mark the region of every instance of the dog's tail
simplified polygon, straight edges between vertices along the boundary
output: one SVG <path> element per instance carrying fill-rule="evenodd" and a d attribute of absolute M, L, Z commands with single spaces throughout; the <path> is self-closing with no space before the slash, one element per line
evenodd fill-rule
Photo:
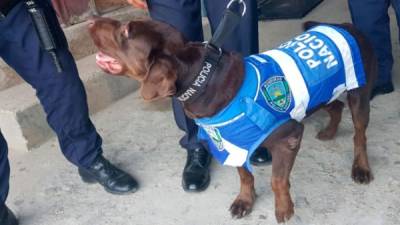
<path fill-rule="evenodd" d="M 303 23 L 303 28 L 304 30 L 308 30 L 313 27 L 324 23 L 313 21 L 307 21 Z"/>
<path fill-rule="evenodd" d="M 313 27 L 319 25 L 323 25 L 321 24 L 327 25 L 336 26 L 349 29 L 353 29 L 353 25 L 350 23 L 342 23 L 338 24 L 332 23 L 328 23 L 313 21 L 307 21 L 303 23 L 303 28 L 304 30 L 308 30 Z"/>

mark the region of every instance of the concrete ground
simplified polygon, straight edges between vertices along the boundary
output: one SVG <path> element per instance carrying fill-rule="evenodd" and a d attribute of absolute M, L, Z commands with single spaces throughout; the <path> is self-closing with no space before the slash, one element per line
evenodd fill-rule
<path fill-rule="evenodd" d="M 272 168 L 268 166 L 255 168 L 256 190 L 258 196 L 252 214 L 240 220 L 231 219 L 228 209 L 239 190 L 239 179 L 234 168 L 221 166 L 214 162 L 211 167 L 211 183 L 208 189 L 201 193 L 185 193 L 181 187 L 181 174 L 185 161 L 185 151 L 178 146 L 178 141 L 182 134 L 175 126 L 169 101 L 164 101 L 154 104 L 144 103 L 135 92 L 93 116 L 93 120 L 104 139 L 104 149 L 106 157 L 138 178 L 141 186 L 137 193 L 126 196 L 116 196 L 108 194 L 98 185 L 87 185 L 81 182 L 76 172 L 76 168 L 67 162 L 60 153 L 57 140 L 53 139 L 29 153 L 18 152 L 11 149 L 9 153 L 12 167 L 10 195 L 7 202 L 20 219 L 21 225 L 232 225 L 242 225 L 275 224 L 273 196 L 269 183 Z M 400 225 L 400 136 L 398 130 L 400 126 L 400 75 L 400 64 L 396 62 L 394 73 L 396 92 L 392 94 L 378 97 L 372 102 L 370 126 L 367 133 L 370 162 L 375 178 L 371 185 L 361 186 L 353 183 L 350 177 L 351 164 L 353 159 L 352 142 L 353 129 L 349 109 L 345 109 L 343 118 L 336 140 L 321 142 L 314 137 L 327 121 L 327 115 L 321 112 L 305 120 L 305 131 L 302 145 L 291 176 L 291 190 L 296 212 L 295 217 L 287 224 L 311 225 Z M 260 22 L 261 49 L 268 49 L 292 37 L 301 30 L 301 20 Z M 304 19 L 341 22 L 350 20 L 345 0 L 326 0 Z M 399 59 L 398 29 L 393 26 L 393 37 L 395 60 Z"/>

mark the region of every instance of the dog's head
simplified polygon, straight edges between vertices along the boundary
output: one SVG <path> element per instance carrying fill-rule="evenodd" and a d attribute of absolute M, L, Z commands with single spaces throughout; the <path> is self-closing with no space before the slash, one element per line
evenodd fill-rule
<path fill-rule="evenodd" d="M 175 83 L 177 70 L 172 55 L 178 50 L 185 46 L 185 42 L 181 34 L 172 27 L 166 24 L 154 21 L 144 19 L 132 21 L 124 24 L 116 20 L 105 18 L 96 17 L 89 20 L 89 31 L 92 38 L 99 51 L 96 57 L 96 61 L 99 67 L 110 74 L 117 75 L 125 75 L 138 80 L 141 84 L 141 92 L 144 99 L 150 100 L 173 95 L 176 91 Z"/>
<path fill-rule="evenodd" d="M 98 17 L 91 20 L 89 26 L 91 36 L 99 50 L 97 57 L 97 64 L 109 74 L 118 75 L 126 75 L 139 81 L 141 85 L 141 94 L 146 101 L 176 95 L 176 91 L 181 91 L 188 87 L 196 77 L 201 69 L 207 51 L 203 43 L 186 42 L 179 31 L 165 23 L 145 19 L 131 21 L 125 24 L 112 19 Z M 211 77 L 204 92 L 194 103 L 184 103 L 185 112 L 192 118 L 197 118 L 211 116 L 228 104 L 230 100 L 234 97 L 242 82 L 244 71 L 243 61 L 241 55 L 233 52 L 223 52 L 218 68 L 213 72 L 217 75 Z"/>

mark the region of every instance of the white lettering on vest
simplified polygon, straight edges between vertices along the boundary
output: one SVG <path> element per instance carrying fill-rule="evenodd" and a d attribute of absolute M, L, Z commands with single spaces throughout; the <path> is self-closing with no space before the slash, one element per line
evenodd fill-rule
<path fill-rule="evenodd" d="M 295 40 L 300 41 L 302 41 L 309 38 L 310 36 L 310 34 L 309 33 L 305 33 L 300 35 L 296 37 L 295 36 Z"/>
<path fill-rule="evenodd" d="M 292 40 L 285 43 L 279 46 L 279 48 L 283 48 L 287 49 L 291 48 L 298 56 L 300 58 L 306 62 L 310 69 L 313 69 L 324 63 L 327 70 L 339 64 L 333 53 L 329 49 L 328 45 L 326 45 L 324 41 L 320 39 L 315 35 L 311 35 L 310 33 L 305 33 L 296 37 Z M 315 55 L 320 57 L 314 57 Z"/>

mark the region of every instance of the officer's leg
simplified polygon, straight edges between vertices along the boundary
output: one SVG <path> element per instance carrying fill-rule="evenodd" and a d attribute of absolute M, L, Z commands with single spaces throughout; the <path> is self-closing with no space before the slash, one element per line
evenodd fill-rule
<path fill-rule="evenodd" d="M 64 72 L 58 73 L 49 53 L 41 49 L 37 34 L 27 11 L 22 3 L 18 4 L 10 14 L 0 24 L 0 30 L 4 30 L 8 33 L 3 33 L 4 42 L 0 47 L 0 56 L 12 67 L 17 71 L 19 75 L 31 85 L 36 91 L 39 99 L 47 115 L 47 121 L 58 137 L 61 149 L 66 158 L 86 172 L 90 172 L 91 177 L 103 185 L 109 192 L 120 192 L 136 190 L 136 182 L 126 174 L 116 168 L 102 157 L 101 138 L 89 118 L 85 89 L 81 81 L 73 58 L 68 49 L 67 43 L 50 3 L 46 1 L 36 1 L 44 10 L 57 47 L 56 52 Z M 105 179 L 114 181 L 112 186 Z M 116 177 L 118 173 L 123 180 Z M 104 176 L 105 172 L 110 176 Z M 126 191 L 127 187 L 132 189 Z M 99 168 L 99 164 L 104 165 Z M 103 171 L 103 177 L 100 176 Z"/>
<path fill-rule="evenodd" d="M 17 219 L 13 213 L 6 205 L 6 201 L 8 194 L 9 190 L 10 168 L 8 156 L 8 148 L 7 143 L 2 134 L 0 129 L 0 224 L 17 225 L 18 223 Z M 3 18 L 0 18 L 0 30 L 3 32 L 0 32 L 0 52 L 2 51 L 2 47 L 5 43 L 4 39 L 2 34 L 8 31 L 3 27 L 3 30 L 1 25 Z M 0 56 L 1 58 L 1 53 Z"/>
<path fill-rule="evenodd" d="M 200 1 L 195 0 L 191 1 L 163 0 L 149 0 L 149 11 L 152 19 L 162 21 L 171 25 L 178 29 L 184 36 L 187 40 L 194 41 L 202 41 L 203 39 L 200 5 Z M 179 128 L 185 132 L 185 136 L 180 141 L 181 146 L 186 149 L 191 149 L 202 148 L 202 144 L 197 140 L 197 126 L 192 119 L 185 116 L 183 109 L 179 101 L 174 98 L 173 101 L 173 105 L 175 120 Z"/>
<path fill-rule="evenodd" d="M 397 25 L 399 29 L 399 36 L 400 34 L 400 0 L 391 0 L 392 5 L 394 9 L 396 15 Z M 398 37 L 399 39 L 400 41 L 400 36 Z"/>
<path fill-rule="evenodd" d="M 89 118 L 85 90 L 79 77 L 75 63 L 70 53 L 64 36 L 62 31 L 58 25 L 57 21 L 48 20 L 53 31 L 57 47 L 57 55 L 62 65 L 63 73 L 58 73 L 51 57 L 49 53 L 41 49 L 39 41 L 29 16 L 22 3 L 14 9 L 3 23 L 3 27 L 8 27 L 9 35 L 4 37 L 8 43 L 3 45 L 0 53 L 6 63 L 15 69 L 17 73 L 37 91 L 37 95 L 47 115 L 47 121 L 58 137 L 62 151 L 67 158 L 73 163 L 78 166 L 88 167 L 101 152 L 101 138 L 97 133 Z M 48 8 L 50 7 L 45 1 L 41 2 Z"/>
<path fill-rule="evenodd" d="M 203 144 L 198 140 L 197 135 L 198 128 L 194 121 L 186 116 L 180 102 L 173 98 L 173 109 L 176 122 L 179 128 L 185 132 L 185 136 L 180 141 L 181 146 L 188 150 L 188 158 L 183 173 L 183 178 L 182 182 L 184 190 L 191 191 L 198 191 L 203 190 L 209 185 L 209 173 L 208 168 L 210 160 L 210 157 Z M 203 39 L 202 20 L 199 0 L 148 0 L 150 14 L 153 19 L 165 22 L 177 28 L 184 36 L 187 40 L 194 41 L 202 41 Z M 198 161 L 193 159 L 201 159 Z"/>
<path fill-rule="evenodd" d="M 252 0 L 245 0 L 246 8 L 246 12 L 239 25 L 227 39 L 223 47 L 224 49 L 238 52 L 246 56 L 251 54 L 255 54 L 259 52 L 258 20 L 257 13 L 257 5 L 256 1 Z M 217 2 L 210 0 L 205 0 L 205 4 L 207 11 L 207 15 L 209 19 L 211 25 L 212 33 L 216 30 L 227 6 L 230 0 L 222 0 Z M 271 156 L 267 150 L 263 147 L 259 147 L 253 154 L 250 159 L 250 162 L 254 165 L 264 165 L 267 163 L 271 162 Z"/>
<path fill-rule="evenodd" d="M 12 211 L 5 205 L 5 202 L 8 194 L 9 186 L 10 169 L 9 165 L 8 156 L 8 151 L 7 144 L 0 130 L 0 224 L 4 224 L 15 225 L 18 223 L 16 218 Z"/>
<path fill-rule="evenodd" d="M 390 4 L 390 0 L 349 0 L 349 6 L 353 22 L 357 28 L 363 32 L 371 42 L 378 57 L 379 65 L 379 76 L 377 82 L 376 80 L 375 88 L 372 94 L 373 95 L 388 93 L 393 91 L 392 80 L 391 76 L 393 64 L 392 48 L 390 36 L 390 29 L 388 12 L 388 8 Z"/>
<path fill-rule="evenodd" d="M 5 204 L 7 197 L 9 189 L 9 184 L 10 170 L 8 156 L 8 149 L 7 144 L 3 136 L 0 131 L 0 207 Z"/>
<path fill-rule="evenodd" d="M 259 53 L 258 32 L 257 2 L 253 0 L 245 0 L 246 6 L 246 13 L 242 19 L 239 25 L 232 34 L 227 39 L 224 45 L 224 49 L 239 52 L 245 56 L 252 54 Z M 225 9 L 230 0 L 223 0 L 217 1 L 209 0 L 205 0 L 205 6 L 207 10 L 207 15 L 209 19 L 211 26 L 212 32 L 215 31 L 223 15 Z"/>

